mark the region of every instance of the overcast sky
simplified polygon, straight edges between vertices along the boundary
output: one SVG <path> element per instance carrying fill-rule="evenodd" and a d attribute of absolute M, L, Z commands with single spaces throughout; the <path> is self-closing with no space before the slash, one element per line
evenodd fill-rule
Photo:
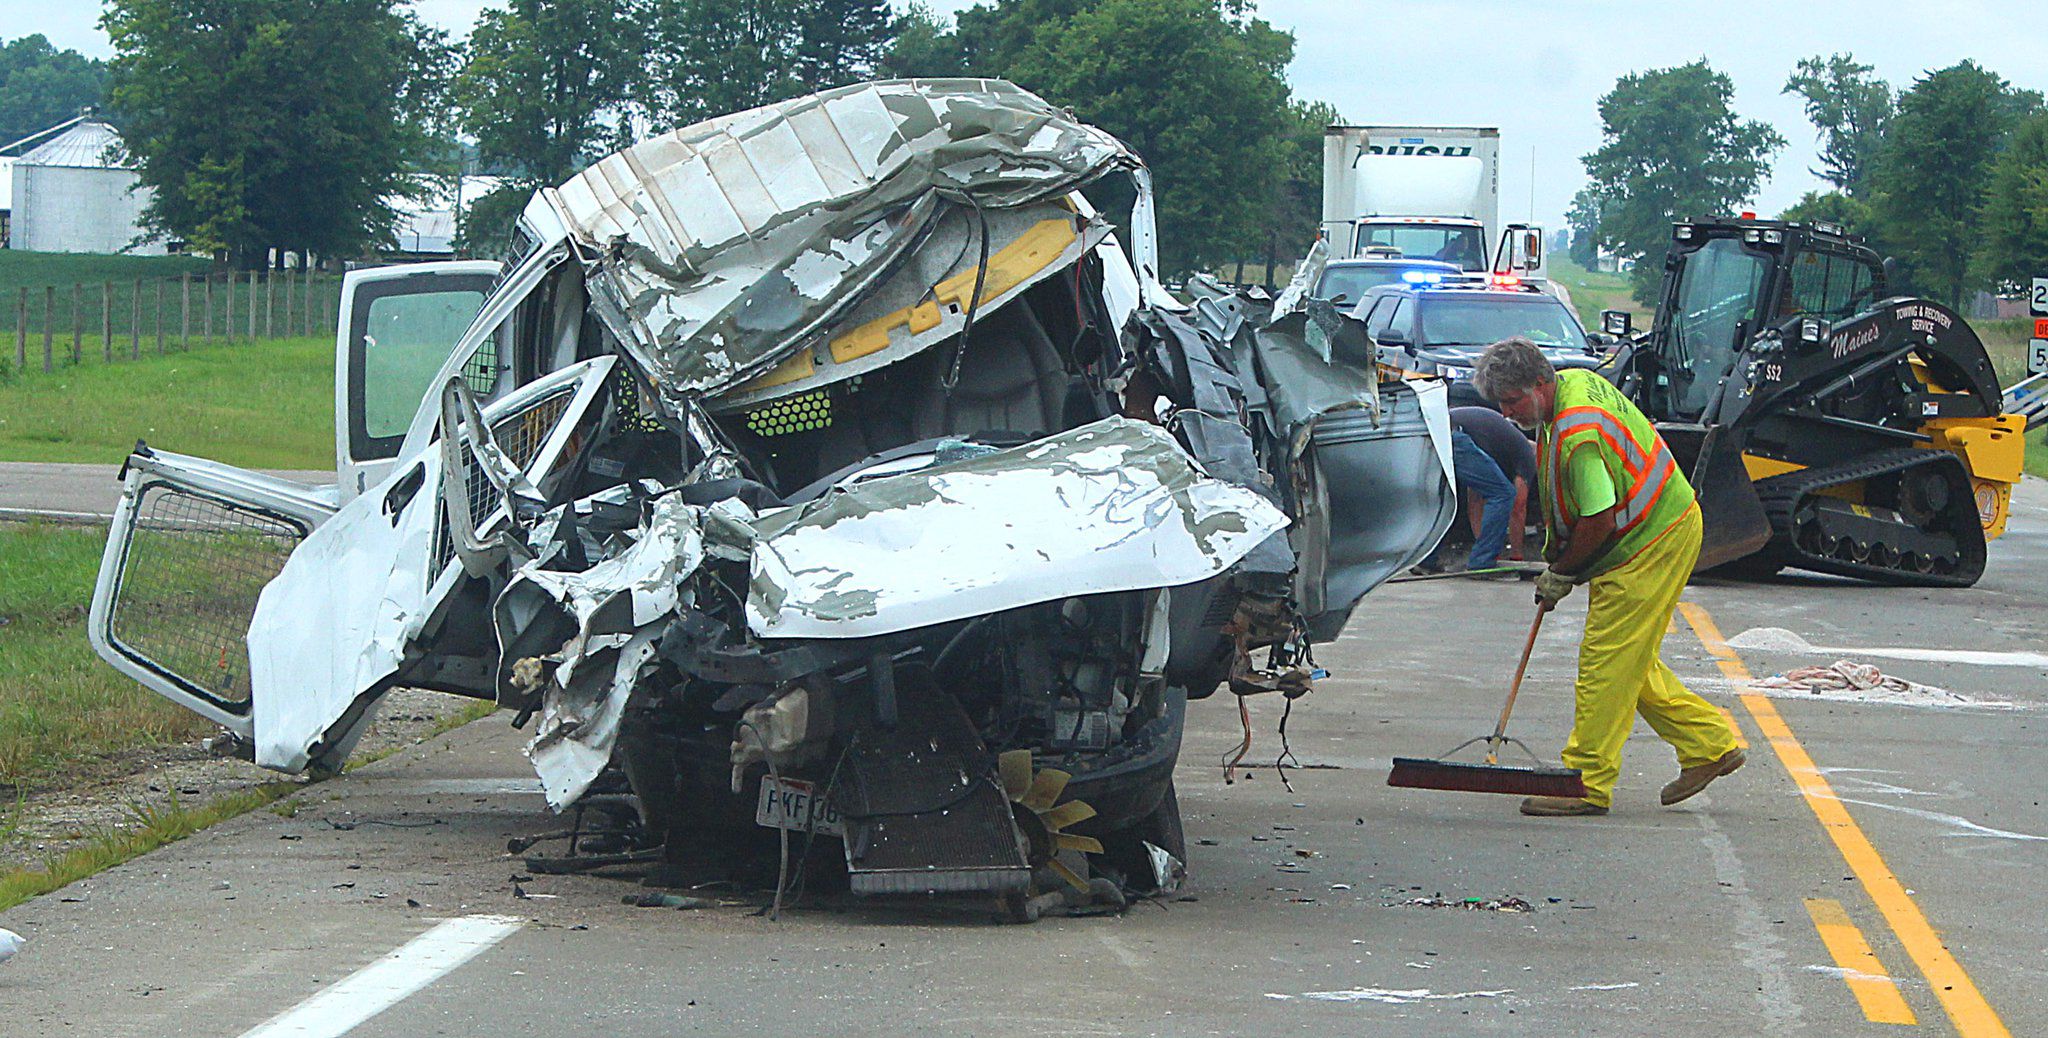
<path fill-rule="evenodd" d="M 1795 98 L 1779 92 L 1800 57 L 1849 50 L 1900 89 L 1925 72 L 1972 58 L 2018 85 L 2048 92 L 2048 30 L 2029 4 L 1952 0 L 1804 0 L 1720 0 L 1680 3 L 1633 0 L 1440 0 L 1430 3 L 1383 0 L 1260 0 L 1261 15 L 1297 36 L 1296 58 L 1288 73 L 1297 96 L 1331 102 L 1352 122 L 1498 126 L 1503 136 L 1502 216 L 1529 217 L 1533 185 L 1535 218 L 1555 227 L 1584 176 L 1578 159 L 1600 144 L 1597 101 L 1623 73 L 1680 64 L 1701 56 L 1734 80 L 1737 113 L 1772 123 L 1790 141 L 1755 203 L 1761 213 L 1773 215 L 1816 186 L 1814 135 Z M 90 0 L 0 0 L 0 35 L 10 38 L 40 31 L 56 44 L 103 58 L 111 52 Z M 423 17 L 461 36 L 491 0 L 415 0 Z M 942 13 L 969 6 L 972 0 L 929 0 Z"/>

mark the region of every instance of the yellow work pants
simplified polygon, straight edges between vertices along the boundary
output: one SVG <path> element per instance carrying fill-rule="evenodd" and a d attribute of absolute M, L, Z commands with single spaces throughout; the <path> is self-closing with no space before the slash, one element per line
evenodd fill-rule
<path fill-rule="evenodd" d="M 1589 611 L 1580 653 L 1573 729 L 1562 755 L 1564 765 L 1582 770 L 1588 802 L 1607 807 L 1618 775 L 1622 748 L 1638 711 L 1656 733 L 1675 748 L 1681 768 L 1710 763 L 1736 747 L 1736 735 L 1725 717 L 1713 706 L 1687 689 L 1659 657 L 1661 642 L 1700 549 L 1702 520 L 1696 504 L 1674 527 L 1626 563 L 1594 578 L 1589 585 Z"/>

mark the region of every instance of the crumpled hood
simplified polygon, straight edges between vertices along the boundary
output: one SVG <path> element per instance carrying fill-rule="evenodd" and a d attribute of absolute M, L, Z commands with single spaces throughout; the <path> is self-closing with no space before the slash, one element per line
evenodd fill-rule
<path fill-rule="evenodd" d="M 855 85 L 736 114 L 661 135 L 605 158 L 555 192 L 571 235 L 583 249 L 593 307 L 657 391 L 657 404 L 675 414 L 691 396 L 715 395 L 762 372 L 800 349 L 920 243 L 948 207 L 1006 209 L 1056 198 L 1114 169 L 1140 165 L 1125 145 L 1007 82 L 983 80 L 901 80 Z"/>

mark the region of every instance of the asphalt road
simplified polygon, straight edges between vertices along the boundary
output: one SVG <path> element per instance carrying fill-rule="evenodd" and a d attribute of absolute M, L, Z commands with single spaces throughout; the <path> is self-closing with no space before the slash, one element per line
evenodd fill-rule
<path fill-rule="evenodd" d="M 1229 695 L 1196 704 L 1178 781 L 1191 843 L 1191 900 L 1138 905 L 1125 915 L 994 927 L 981 904 L 835 901 L 769 921 L 740 906 L 691 911 L 624 907 L 621 881 L 533 876 L 516 898 L 505 838 L 551 827 L 513 731 L 495 717 L 317 788 L 291 818 L 262 810 L 0 916 L 32 942 L 0 971 L 0 1032 L 9 1035 L 802 1035 L 1461 1035 L 2048 1034 L 2048 796 L 2048 672 L 2036 654 L 2048 649 L 2048 487 L 2031 482 L 1980 586 L 1964 591 L 1885 590 L 1807 576 L 1759 586 L 1702 582 L 1690 588 L 1665 652 L 1677 672 L 1738 718 L 1752 763 L 1676 810 L 1655 805 L 1673 757 L 1644 727 L 1630 742 L 1614 814 L 1600 819 L 1524 819 L 1511 798 L 1388 789 L 1383 783 L 1390 756 L 1432 754 L 1490 726 L 1530 612 L 1527 585 L 1444 581 L 1386 587 L 1320 659 L 1333 673 L 1289 718 L 1291 792 L 1269 766 L 1226 786 L 1217 760 L 1240 736 Z M 1584 601 L 1574 599 L 1545 627 L 1515 726 L 1537 749 L 1554 754 L 1569 722 L 1572 655 Z M 1932 687 L 1892 704 L 1738 694 L 1738 679 L 1844 657 Z M 1275 759 L 1281 702 L 1253 700 L 1254 761 Z M 1408 904 L 1521 897 L 1530 912 Z M 1993 653 L 1964 660 L 1926 659 L 1927 648 Z"/>
<path fill-rule="evenodd" d="M 110 518 L 120 496 L 119 465 L 9 462 L 0 464 L 0 518 L 26 518 L 102 522 Z M 314 484 L 334 483 L 333 471 L 271 471 L 267 474 Z"/>

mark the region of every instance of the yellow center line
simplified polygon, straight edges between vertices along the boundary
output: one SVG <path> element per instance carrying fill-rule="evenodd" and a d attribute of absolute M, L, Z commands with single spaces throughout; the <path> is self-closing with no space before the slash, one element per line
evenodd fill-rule
<path fill-rule="evenodd" d="M 1823 828 L 1927 981 L 1962 1038 L 2009 1038 L 2011 1034 L 1965 970 L 1946 947 L 1917 904 L 1846 809 L 1768 697 L 1754 693 L 1742 693 L 1740 699 Z M 1754 680 L 1740 658 L 1727 644 L 1705 608 L 1682 601 L 1678 607 L 1706 648 L 1716 656 L 1723 673 L 1744 685 Z"/>
<path fill-rule="evenodd" d="M 1879 1023 L 1917 1025 L 1917 1018 L 1861 933 L 1840 903 L 1834 899 L 1808 898 L 1805 905 L 1823 943 L 1842 972 L 1844 980 L 1869 1020 Z"/>

